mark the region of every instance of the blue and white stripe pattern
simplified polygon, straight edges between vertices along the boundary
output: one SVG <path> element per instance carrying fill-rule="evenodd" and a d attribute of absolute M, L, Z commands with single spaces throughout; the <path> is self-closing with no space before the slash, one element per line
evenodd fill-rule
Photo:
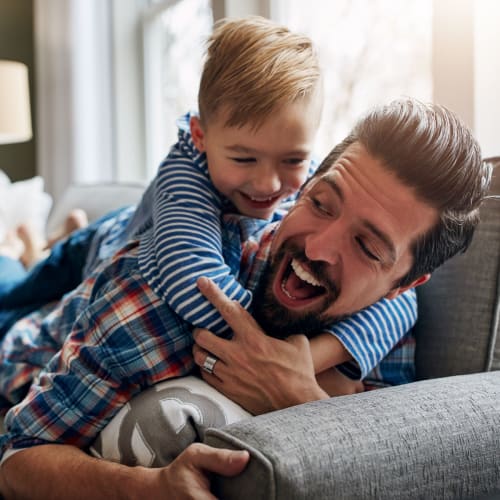
<path fill-rule="evenodd" d="M 221 226 L 222 200 L 209 178 L 206 156 L 195 148 L 189 130 L 190 113 L 178 121 L 179 128 L 178 141 L 158 169 L 153 190 L 152 221 L 150 228 L 141 235 L 139 254 L 139 265 L 144 277 L 153 290 L 182 318 L 193 325 L 210 329 L 219 335 L 229 329 L 218 311 L 199 293 L 196 282 L 200 276 L 211 277 L 227 295 L 248 309 L 253 295 L 237 281 L 237 269 L 231 269 L 223 258 Z"/>
<path fill-rule="evenodd" d="M 338 338 L 353 357 L 354 362 L 344 364 L 340 367 L 341 371 L 352 378 L 359 378 L 364 379 L 373 368 L 378 365 L 404 335 L 412 329 L 417 319 L 417 299 L 415 289 L 411 289 L 391 300 L 385 298 L 334 325 L 328 330 Z"/>
<path fill-rule="evenodd" d="M 210 277 L 230 298 L 239 302 L 245 309 L 249 309 L 253 294 L 238 282 L 238 269 L 231 269 L 224 260 L 221 233 L 221 215 L 228 207 L 228 200 L 223 199 L 210 181 L 206 156 L 194 146 L 188 124 L 192 115 L 190 112 L 178 120 L 178 140 L 160 166 L 148 196 L 153 196 L 153 200 L 143 199 L 138 209 L 141 213 L 141 205 L 148 204 L 153 219 L 149 224 L 142 222 L 141 226 L 149 228 L 140 236 L 139 263 L 143 275 L 153 290 L 182 318 L 193 325 L 209 329 L 217 334 L 226 332 L 228 327 L 219 312 L 200 294 L 196 285 L 197 279 L 202 276 Z M 310 175 L 316 166 L 311 165 Z"/>

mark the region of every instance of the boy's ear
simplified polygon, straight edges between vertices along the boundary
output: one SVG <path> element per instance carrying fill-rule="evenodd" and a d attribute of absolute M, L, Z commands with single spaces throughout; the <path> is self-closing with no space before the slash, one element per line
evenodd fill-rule
<path fill-rule="evenodd" d="M 399 287 L 395 288 L 388 293 L 385 297 L 390 300 L 395 298 L 409 289 L 414 288 L 428 282 L 431 277 L 430 273 L 423 275 L 418 278 L 408 285 L 402 286 L 404 287 Z"/>
<path fill-rule="evenodd" d="M 205 152 L 204 141 L 205 135 L 198 117 L 192 116 L 190 119 L 190 130 L 193 142 L 196 148 L 201 152 Z"/>

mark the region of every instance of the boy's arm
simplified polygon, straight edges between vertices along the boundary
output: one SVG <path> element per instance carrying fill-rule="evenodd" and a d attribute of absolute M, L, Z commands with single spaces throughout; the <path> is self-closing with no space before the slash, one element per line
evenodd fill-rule
<path fill-rule="evenodd" d="M 232 262 L 225 263 L 223 256 L 221 228 L 221 203 L 220 196 L 211 183 L 209 179 L 205 160 L 191 156 L 179 146 L 173 149 L 158 171 L 153 203 L 153 230 L 141 241 L 140 264 L 144 275 L 156 293 L 183 319 L 193 325 L 208 328 L 215 333 L 221 333 L 227 329 L 226 323 L 216 309 L 200 294 L 195 281 L 202 276 L 210 277 L 226 294 L 246 308 L 251 304 L 252 294 L 239 283 L 235 276 L 239 268 L 239 258 Z"/>
<path fill-rule="evenodd" d="M 352 360 L 353 359 L 351 355 L 337 337 L 329 333 L 322 333 L 310 339 L 310 348 L 314 366 L 315 373 L 318 374 L 330 368 Z"/>
<path fill-rule="evenodd" d="M 333 367 L 326 370 L 316 375 L 316 379 L 321 388 L 331 397 L 345 395 L 354 394 L 365 391 L 365 387 L 362 381 L 352 379 L 341 373 L 337 368 Z"/>
<path fill-rule="evenodd" d="M 362 382 L 351 379 L 340 372 L 335 366 L 352 360 L 352 356 L 338 339 L 334 336 L 328 333 L 324 333 L 310 339 L 310 349 L 316 375 L 316 379 L 320 387 L 330 396 L 336 396 L 352 394 L 363 391 L 364 387 Z"/>
<path fill-rule="evenodd" d="M 415 290 L 411 289 L 391 300 L 383 298 L 376 303 L 330 326 L 326 330 L 338 340 L 353 360 L 338 364 L 334 362 L 339 358 L 339 347 L 335 346 L 330 359 L 328 352 L 321 352 L 322 361 L 318 366 L 319 371 L 332 366 L 338 366 L 341 371 L 353 379 L 362 379 L 379 364 L 403 336 L 407 334 L 415 324 L 417 317 L 417 303 Z"/>

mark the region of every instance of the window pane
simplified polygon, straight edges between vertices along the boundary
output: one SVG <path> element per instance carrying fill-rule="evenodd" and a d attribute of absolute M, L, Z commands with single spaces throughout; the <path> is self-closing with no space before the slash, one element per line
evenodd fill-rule
<path fill-rule="evenodd" d="M 210 0 L 181 0 L 176 2 L 162 2 L 166 6 L 160 9 L 152 7 L 152 12 L 146 19 L 144 27 L 145 53 L 145 76 L 146 122 L 148 158 L 148 170 L 151 177 L 155 173 L 159 163 L 177 139 L 176 119 L 190 109 L 197 109 L 197 97 L 199 80 L 201 73 L 206 40 L 212 29 L 212 13 Z"/>
<path fill-rule="evenodd" d="M 272 17 L 277 21 L 287 25 L 294 30 L 308 34 L 318 46 L 325 77 L 325 102 L 321 127 L 319 134 L 316 151 L 322 156 L 347 134 L 356 119 L 371 106 L 403 96 L 412 96 L 428 102 L 432 99 L 432 53 L 432 0 L 406 0 L 402 2 L 391 0 L 284 0 L 271 0 Z"/>

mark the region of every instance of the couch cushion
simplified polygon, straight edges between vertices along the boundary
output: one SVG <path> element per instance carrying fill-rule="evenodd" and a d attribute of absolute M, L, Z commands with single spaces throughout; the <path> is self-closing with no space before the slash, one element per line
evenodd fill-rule
<path fill-rule="evenodd" d="M 50 215 L 47 225 L 47 233 L 50 234 L 55 232 L 61 228 L 69 211 L 75 208 L 80 208 L 86 211 L 90 221 L 94 220 L 110 211 L 124 206 L 138 204 L 145 189 L 145 185 L 140 183 L 118 183 L 86 184 L 76 184 L 69 186 L 61 198 L 56 202 Z"/>
<path fill-rule="evenodd" d="M 446 263 L 434 273 L 430 281 L 417 289 L 419 304 L 419 319 L 415 328 L 417 340 L 416 358 L 417 378 L 426 378 L 491 370 L 500 369 L 500 344 L 499 331 L 500 287 L 500 199 L 487 199 L 480 208 L 481 222 L 475 233 L 471 246 L 465 254 L 458 255 Z M 494 167 L 491 194 L 500 195 L 500 156 L 488 160 Z"/>

